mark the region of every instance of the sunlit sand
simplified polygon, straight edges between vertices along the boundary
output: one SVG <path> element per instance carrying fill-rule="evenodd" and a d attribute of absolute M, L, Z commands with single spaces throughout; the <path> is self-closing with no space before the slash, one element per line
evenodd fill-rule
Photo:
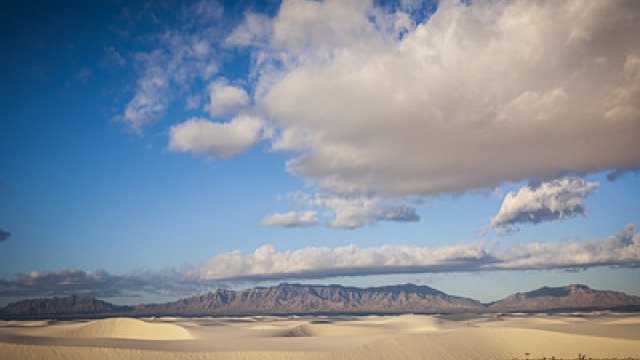
<path fill-rule="evenodd" d="M 220 318 L 156 318 L 134 319 L 124 318 L 77 321 L 0 322 L 0 354 L 7 359 L 271 359 L 442 359 L 448 360 L 534 358 L 577 358 L 578 354 L 584 354 L 589 358 L 640 358 L 640 321 L 637 315 L 605 313 L 592 314 L 528 315 L 431 316 L 425 315 L 379 316 L 269 317 Z"/>

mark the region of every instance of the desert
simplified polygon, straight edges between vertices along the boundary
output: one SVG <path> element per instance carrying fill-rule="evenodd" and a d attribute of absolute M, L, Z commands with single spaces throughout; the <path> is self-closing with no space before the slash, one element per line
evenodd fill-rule
<path fill-rule="evenodd" d="M 48 321 L 5 321 L 0 324 L 0 353 L 3 359 L 211 359 L 438 359 L 444 360 L 538 358 L 574 359 L 581 355 L 596 359 L 619 359 L 640 358 L 640 315 L 608 312 L 544 314 L 422 315 L 410 314 L 387 316 L 267 316 L 186 318 L 181 317 L 117 318 L 90 320 Z"/>

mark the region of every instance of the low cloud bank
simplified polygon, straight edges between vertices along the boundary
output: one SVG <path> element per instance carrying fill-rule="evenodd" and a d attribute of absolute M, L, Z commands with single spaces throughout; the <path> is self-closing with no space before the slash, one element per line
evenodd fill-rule
<path fill-rule="evenodd" d="M 436 273 L 470 271 L 513 270 L 580 269 L 599 266 L 640 266 L 640 234 L 635 224 L 630 224 L 607 238 L 596 238 L 582 241 L 536 242 L 507 247 L 494 242 L 453 245 L 433 248 L 389 245 L 365 248 L 354 245 L 339 247 L 308 247 L 295 250 L 279 251 L 272 245 L 265 245 L 246 255 L 238 251 L 219 254 L 203 264 L 178 271 L 173 270 L 136 272 L 123 275 L 114 275 L 102 270 L 91 272 L 75 269 L 66 269 L 55 271 L 33 271 L 28 274 L 20 274 L 13 280 L 0 280 L 0 297 L 43 296 L 82 294 L 100 297 L 110 297 L 146 293 L 177 296 L 185 296 L 218 287 L 228 287 L 231 282 L 245 281 L 252 283 L 264 280 L 319 278 L 338 276 L 360 276 L 399 273 Z"/>

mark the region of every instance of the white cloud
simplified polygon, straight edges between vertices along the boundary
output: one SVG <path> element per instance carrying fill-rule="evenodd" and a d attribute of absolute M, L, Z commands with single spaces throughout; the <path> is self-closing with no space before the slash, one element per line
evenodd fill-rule
<path fill-rule="evenodd" d="M 546 221 L 561 220 L 579 215 L 585 216 L 584 198 L 592 194 L 599 185 L 599 182 L 587 182 L 579 178 L 569 177 L 541 183 L 537 186 L 525 186 L 516 192 L 512 191 L 505 196 L 498 213 L 490 221 L 490 226 L 501 232 L 504 231 L 515 230 L 518 224 L 531 223 L 535 224 Z"/>
<path fill-rule="evenodd" d="M 262 221 L 262 225 L 267 226 L 276 226 L 290 228 L 297 227 L 301 227 L 314 226 L 318 224 L 317 212 L 310 210 L 308 211 L 297 212 L 277 213 L 271 214 L 265 217 Z"/>
<path fill-rule="evenodd" d="M 368 2 L 327 1 L 284 1 L 273 23 L 273 34 L 256 64 L 260 78 L 256 88 L 258 106 L 264 109 L 283 135 L 272 145 L 275 150 L 302 151 L 288 163 L 289 171 L 310 181 L 323 193 L 348 195 L 369 194 L 384 198 L 451 193 L 572 172 L 592 172 L 617 168 L 632 168 L 640 166 L 639 63 L 640 44 L 634 35 L 640 32 L 640 7 L 631 1 L 565 2 L 546 1 L 476 2 L 466 5 L 445 1 L 426 22 L 413 27 L 410 21 L 400 21 L 407 33 L 398 40 L 397 29 Z M 403 17 L 391 17 L 395 23 Z"/>
<path fill-rule="evenodd" d="M 629 224 L 621 230 L 605 239 L 596 239 L 578 242 L 536 242 L 518 246 L 496 252 L 495 256 L 502 261 L 494 266 L 498 268 L 511 269 L 579 267 L 588 267 L 600 265 L 640 265 L 640 234 L 635 224 Z"/>
<path fill-rule="evenodd" d="M 405 199 L 385 199 L 377 197 L 345 197 L 327 194 L 319 194 L 311 195 L 299 192 L 290 194 L 284 198 L 295 206 L 303 208 L 321 208 L 327 220 L 324 224 L 328 227 L 347 229 L 353 229 L 365 226 L 370 226 L 375 224 L 380 221 L 415 222 L 421 220 L 415 208 L 409 205 L 411 202 Z"/>
<path fill-rule="evenodd" d="M 190 119 L 182 123 L 175 125 L 170 128 L 170 140 L 169 149 L 178 152 L 190 152 L 196 155 L 207 156 L 211 156 L 221 158 L 230 158 L 238 155 L 246 151 L 260 140 L 263 127 L 263 121 L 259 118 L 251 116 L 242 115 L 234 118 L 229 122 L 225 123 L 217 123 L 205 119 L 195 118 Z"/>
<path fill-rule="evenodd" d="M 351 229 L 375 224 L 379 221 L 418 222 L 420 218 L 413 207 L 407 205 L 399 201 L 390 201 L 379 198 L 364 197 L 358 198 L 347 198 L 331 196 L 318 196 L 310 201 L 313 205 L 321 207 L 333 212 L 334 218 L 327 223 L 328 227 Z"/>
<path fill-rule="evenodd" d="M 154 120 L 164 113 L 169 103 L 169 79 L 165 71 L 161 66 L 156 64 L 156 60 L 154 60 L 158 55 L 150 55 L 148 56 L 138 56 L 144 58 L 145 68 L 143 75 L 138 78 L 136 93 L 126 106 L 122 118 L 134 132 L 140 132 L 142 127 L 148 123 Z"/>
<path fill-rule="evenodd" d="M 208 107 L 209 113 L 213 116 L 218 116 L 237 111 L 249 103 L 249 97 L 247 93 L 243 88 L 231 85 L 230 85 L 224 80 L 219 80 L 210 85 L 210 103 Z"/>
<path fill-rule="evenodd" d="M 364 248 L 354 245 L 333 248 L 325 247 L 308 247 L 295 250 L 279 251 L 272 245 L 265 245 L 258 248 L 252 253 L 244 254 L 238 251 L 219 254 L 200 266 L 192 269 L 191 275 L 204 280 L 244 278 L 251 279 L 269 278 L 342 276 L 399 273 L 472 271 L 482 271 L 500 269 L 533 269 L 578 268 L 613 265 L 627 265 L 631 266 L 640 264 L 640 234 L 635 224 L 629 224 L 620 231 L 605 239 L 596 238 L 591 240 L 571 242 L 536 242 L 508 248 L 503 248 L 495 244 L 464 244 L 433 248 L 391 245 Z"/>
<path fill-rule="evenodd" d="M 222 285 L 221 280 L 244 279 L 248 280 L 370 275 L 374 274 L 442 272 L 509 270 L 584 268 L 599 266 L 640 266 L 640 234 L 635 224 L 630 224 L 605 239 L 601 238 L 570 242 L 537 242 L 509 247 L 501 247 L 495 243 L 462 244 L 431 248 L 427 247 L 388 245 L 373 247 L 350 245 L 332 248 L 328 247 L 307 247 L 295 250 L 279 251 L 272 245 L 264 245 L 247 254 L 236 251 L 219 254 L 199 266 L 186 267 L 179 271 L 169 269 L 161 271 L 141 271 L 120 275 L 114 275 L 102 270 L 91 272 L 75 269 L 64 269 L 53 271 L 33 271 L 28 274 L 18 274 L 15 280 L 0 279 L 0 292 L 5 296 L 30 296 L 84 294 L 101 297 L 138 295 L 142 292 L 170 295 L 186 295 L 203 291 Z"/>
<path fill-rule="evenodd" d="M 214 49 L 219 37 L 219 20 L 223 13 L 222 7 L 216 1 L 201 1 L 182 7 L 177 26 L 151 38 L 156 42 L 157 46 L 148 52 L 136 53 L 134 57 L 137 77 L 134 93 L 118 119 L 126 124 L 130 130 L 140 133 L 145 126 L 158 120 L 164 115 L 174 99 L 182 94 L 193 95 L 194 89 L 200 82 L 207 81 L 218 71 L 218 61 Z M 108 49 L 112 56 L 119 56 L 115 59 L 120 65 L 124 64 L 119 53 L 114 49 Z M 143 41 L 149 42 L 150 38 L 146 36 Z"/>
<path fill-rule="evenodd" d="M 233 46 L 254 46 L 263 45 L 267 40 L 272 31 L 272 23 L 270 18 L 264 15 L 251 12 L 245 13 L 245 18 L 243 22 L 233 30 L 231 34 L 225 39 L 225 44 Z"/>

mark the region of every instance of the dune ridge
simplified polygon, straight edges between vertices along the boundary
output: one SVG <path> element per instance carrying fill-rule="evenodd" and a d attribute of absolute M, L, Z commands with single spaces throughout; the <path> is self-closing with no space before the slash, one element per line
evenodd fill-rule
<path fill-rule="evenodd" d="M 271 317 L 242 319 L 230 318 L 181 318 L 168 323 L 163 319 L 133 319 L 121 318 L 86 322 L 74 321 L 50 324 L 44 333 L 37 328 L 20 326 L 13 323 L 0 326 L 0 359 L 90 359 L 94 360 L 121 359 L 198 360 L 217 359 L 227 360 L 280 359 L 345 360 L 400 359 L 466 360 L 539 359 L 544 358 L 575 359 L 579 353 L 594 359 L 640 359 L 640 326 L 635 315 L 603 314 L 572 316 L 533 315 L 466 318 L 407 314 L 400 316 L 325 317 Z"/>
<path fill-rule="evenodd" d="M 80 338 L 111 338 L 130 339 L 153 340 L 184 340 L 193 338 L 188 330 L 178 325 L 159 323 L 148 323 L 142 320 L 127 318 L 111 318 L 91 321 L 87 324 L 75 329 L 64 331 L 60 335 L 65 337 Z"/>

